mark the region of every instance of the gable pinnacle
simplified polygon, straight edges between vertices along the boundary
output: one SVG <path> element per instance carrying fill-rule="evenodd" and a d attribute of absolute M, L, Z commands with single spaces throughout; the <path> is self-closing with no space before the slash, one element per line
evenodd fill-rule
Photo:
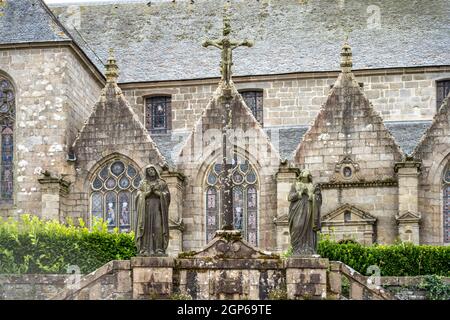
<path fill-rule="evenodd" d="M 106 67 L 106 71 L 105 75 L 106 75 L 107 82 L 112 82 L 116 83 L 119 75 L 119 70 L 114 54 L 114 49 L 110 48 L 109 51 L 109 56 L 107 62 L 105 66 Z"/>
<path fill-rule="evenodd" d="M 346 40 L 341 50 L 341 62 L 340 64 L 342 72 L 346 73 L 351 72 L 352 68 L 352 51 L 350 46 L 348 42 L 348 40 Z"/>

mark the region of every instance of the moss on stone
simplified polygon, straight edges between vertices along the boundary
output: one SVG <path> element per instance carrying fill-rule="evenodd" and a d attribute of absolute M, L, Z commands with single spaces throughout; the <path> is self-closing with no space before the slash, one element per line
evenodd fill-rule
<path fill-rule="evenodd" d="M 181 259 L 188 259 L 193 258 L 193 257 L 196 253 L 196 251 L 189 251 L 185 252 L 182 252 L 178 254 L 178 258 Z"/>

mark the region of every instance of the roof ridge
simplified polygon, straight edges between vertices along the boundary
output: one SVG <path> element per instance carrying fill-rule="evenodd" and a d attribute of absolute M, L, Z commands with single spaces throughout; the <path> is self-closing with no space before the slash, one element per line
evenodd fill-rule
<path fill-rule="evenodd" d="M 71 41 L 75 42 L 72 36 L 67 30 L 61 22 L 54 14 L 43 0 L 35 0 L 39 2 L 42 7 L 49 16 L 58 26 Z"/>

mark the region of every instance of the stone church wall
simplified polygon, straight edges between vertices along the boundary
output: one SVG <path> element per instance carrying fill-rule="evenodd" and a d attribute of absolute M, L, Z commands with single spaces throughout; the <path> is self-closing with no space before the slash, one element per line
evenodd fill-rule
<path fill-rule="evenodd" d="M 338 208 L 345 203 L 349 203 L 361 209 L 377 219 L 375 224 L 376 242 L 383 244 L 389 244 L 394 242 L 398 235 L 395 216 L 398 212 L 398 188 L 394 187 L 379 187 L 350 188 L 336 189 L 329 189 L 323 190 L 323 200 L 322 213 L 325 214 Z M 355 225 L 350 234 L 357 238 L 356 232 L 360 232 Z"/>
<path fill-rule="evenodd" d="M 443 193 L 444 187 L 444 178 L 450 162 L 450 125 L 449 120 L 450 114 L 449 110 L 450 106 L 450 99 L 447 97 L 440 109 L 439 113 L 435 117 L 431 126 L 426 133 L 414 152 L 413 156 L 422 160 L 422 165 L 419 177 L 419 211 L 422 215 L 422 219 L 420 229 L 420 234 L 421 242 L 428 244 L 442 244 L 444 237 L 443 233 L 444 227 L 443 215 L 444 207 Z"/>
<path fill-rule="evenodd" d="M 26 213 L 42 216 L 46 216 L 41 210 L 41 186 L 37 180 L 39 176 L 38 171 L 44 169 L 56 174 L 67 173 L 67 145 L 73 133 L 80 129 L 88 109 L 93 103 L 93 98 L 99 90 L 99 86 L 91 75 L 82 65 L 70 48 L 62 47 L 53 47 L 2 49 L 0 57 L 0 72 L 5 73 L 12 81 L 16 88 L 16 95 L 15 166 L 15 202 L 13 207 L 1 208 L 0 216 L 16 216 Z"/>
<path fill-rule="evenodd" d="M 206 188 L 206 176 L 211 165 L 221 156 L 221 146 L 212 143 L 209 136 L 214 130 L 220 133 L 222 123 L 220 113 L 222 106 L 217 103 L 217 96 L 206 109 L 201 119 L 195 126 L 194 134 L 189 137 L 182 150 L 178 169 L 186 176 L 184 196 L 183 219 L 185 227 L 183 234 L 183 249 L 197 250 L 206 245 L 206 200 L 205 196 Z M 271 145 L 267 143 L 267 138 L 250 112 L 244 106 L 240 98 L 234 97 L 233 129 L 241 130 L 242 136 L 237 134 L 238 139 L 236 146 L 237 152 L 243 159 L 247 159 L 256 172 L 258 189 L 257 197 L 258 217 L 258 246 L 268 250 L 274 249 L 276 245 L 275 240 L 276 233 L 273 219 L 276 215 L 277 196 L 275 175 L 278 169 L 279 159 L 276 152 L 272 152 Z M 245 134 L 248 138 L 248 145 L 244 146 Z M 253 149 L 249 145 L 259 147 Z"/>
<path fill-rule="evenodd" d="M 394 69 L 361 71 L 354 71 L 357 81 L 363 84 L 363 90 L 385 121 L 430 120 L 436 111 L 436 80 L 450 78 L 450 67 L 425 67 L 423 68 Z M 264 90 L 264 126 L 281 126 L 308 125 L 316 116 L 338 74 L 334 72 L 325 73 L 311 73 L 271 76 L 236 77 L 234 81 L 238 90 L 252 90 L 257 89 Z M 120 85 L 124 90 L 124 94 L 139 116 L 144 120 L 144 105 L 146 97 L 154 95 L 172 95 L 172 130 L 188 131 L 200 116 L 212 93 L 217 84 L 217 80 L 192 80 L 180 82 L 175 81 L 167 82 L 156 82 L 144 84 L 124 84 Z"/>

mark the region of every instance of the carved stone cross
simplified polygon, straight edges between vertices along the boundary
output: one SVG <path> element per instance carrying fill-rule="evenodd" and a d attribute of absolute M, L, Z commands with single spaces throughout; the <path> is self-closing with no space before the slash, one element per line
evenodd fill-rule
<path fill-rule="evenodd" d="M 203 47 L 213 46 L 218 48 L 222 51 L 221 56 L 221 70 L 222 80 L 225 84 L 226 87 L 229 87 L 232 73 L 231 68 L 233 64 L 232 59 L 232 51 L 240 46 L 252 47 L 254 42 L 247 40 L 241 41 L 237 41 L 233 40 L 229 37 L 231 30 L 230 20 L 228 16 L 224 15 L 223 24 L 224 22 L 223 32 L 223 36 L 221 39 L 213 40 L 207 40 L 202 43 Z"/>

